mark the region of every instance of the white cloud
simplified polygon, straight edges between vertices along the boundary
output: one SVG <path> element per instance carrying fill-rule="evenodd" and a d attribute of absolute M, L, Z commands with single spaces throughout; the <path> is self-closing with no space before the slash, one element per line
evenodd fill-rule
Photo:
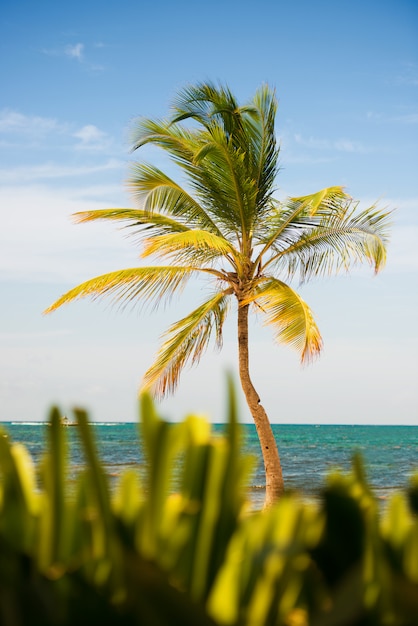
<path fill-rule="evenodd" d="M 333 146 L 336 150 L 344 152 L 352 152 L 361 153 L 370 152 L 370 149 L 366 148 L 364 145 L 359 142 L 349 140 L 345 139 L 341 139 L 333 142 Z"/>
<path fill-rule="evenodd" d="M 107 134 L 94 125 L 85 125 L 80 129 L 73 134 L 73 136 L 80 140 L 80 144 L 78 144 L 77 148 L 87 150 L 101 150 L 109 145 L 109 140 Z"/>
<path fill-rule="evenodd" d="M 7 136 L 8 141 L 0 141 L 0 145 L 5 145 L 11 147 L 21 145 L 23 139 L 26 142 L 28 138 L 35 142 L 42 140 L 42 148 L 48 147 L 44 140 L 48 137 L 51 138 L 55 135 L 65 136 L 73 142 L 75 137 L 78 141 L 74 148 L 78 149 L 94 151 L 101 150 L 109 150 L 112 145 L 111 138 L 103 131 L 93 124 L 88 124 L 76 129 L 74 123 L 62 122 L 52 118 L 28 115 L 9 109 L 2 109 L 0 112 L 0 135 Z"/>
<path fill-rule="evenodd" d="M 388 254 L 388 263 L 386 271 L 393 273 L 401 273 L 407 275 L 418 273 L 418 251 L 417 247 L 418 235 L 418 225 L 410 225 L 408 226 L 398 226 L 394 228 L 389 247 Z"/>
<path fill-rule="evenodd" d="M 408 112 L 402 113 L 395 115 L 387 115 L 382 113 L 371 111 L 367 111 L 367 118 L 378 123 L 387 124 L 397 123 L 411 125 L 418 124 L 418 112 Z"/>
<path fill-rule="evenodd" d="M 285 163 L 316 165 L 314 164 L 330 163 L 336 160 L 332 157 L 315 157 L 306 154 L 302 155 L 293 155 L 290 151 L 286 154 Z"/>
<path fill-rule="evenodd" d="M 104 71 L 105 67 L 101 64 L 97 63 L 91 63 L 86 59 L 85 54 L 86 49 L 85 44 L 79 42 L 75 44 L 69 44 L 63 48 L 50 49 L 44 48 L 40 51 L 45 55 L 53 57 L 65 57 L 76 60 L 85 67 L 90 70 L 96 72 Z M 98 43 L 93 45 L 93 48 L 98 50 L 105 47 L 105 44 Z"/>
<path fill-rule="evenodd" d="M 50 133 L 63 133 L 68 131 L 68 125 L 59 122 L 53 118 L 25 115 L 17 111 L 3 108 L 0 112 L 0 133 L 24 134 L 34 136 L 43 136 Z"/>
<path fill-rule="evenodd" d="M 95 173 L 112 170 L 117 170 L 125 167 L 125 163 L 115 159 L 111 159 L 101 164 L 86 166 L 74 166 L 58 165 L 54 163 L 45 163 L 40 165 L 22 166 L 11 168 L 0 169 L 0 183 L 7 184 L 18 182 L 19 184 L 49 179 L 55 179 L 89 175 Z"/>
<path fill-rule="evenodd" d="M 393 117 L 392 121 L 401 123 L 406 124 L 418 124 L 418 113 L 412 113 L 408 114 L 400 115 Z"/>
<path fill-rule="evenodd" d="M 308 138 L 304 138 L 301 134 L 298 133 L 294 135 L 294 139 L 297 144 L 316 149 L 329 149 L 330 144 L 327 140 L 314 138 L 312 136 Z"/>
<path fill-rule="evenodd" d="M 74 225 L 71 218 L 72 214 L 79 211 L 100 209 L 110 206 L 126 206 L 126 198 L 120 185 L 116 181 L 113 187 L 108 185 L 93 188 L 80 186 L 76 189 L 69 187 L 52 188 L 47 186 L 33 185 L 24 186 L 20 185 L 0 186 L 0 205 L 4 212 L 0 237 L 0 276 L 5 279 L 18 281 L 49 281 L 54 280 L 78 282 L 87 276 L 99 274 L 120 267 L 137 264 L 137 252 L 133 245 L 129 245 L 112 224 Z"/>
<path fill-rule="evenodd" d="M 378 200 L 377 205 L 378 209 L 383 210 L 392 211 L 391 220 L 392 224 L 390 229 L 389 236 L 388 255 L 387 264 L 383 271 L 383 276 L 389 273 L 405 276 L 405 280 L 411 280 L 411 275 L 416 275 L 418 273 L 418 248 L 416 244 L 418 240 L 418 227 L 416 216 L 418 205 L 418 197 L 411 196 L 409 197 L 401 197 L 383 198 Z M 362 197 L 359 209 L 364 209 L 373 205 L 376 203 L 376 198 L 366 197 Z M 416 276 L 412 279 L 417 280 Z"/>
<path fill-rule="evenodd" d="M 65 49 L 65 53 L 68 57 L 77 59 L 77 60 L 81 61 L 83 60 L 84 48 L 84 44 L 80 43 L 79 43 L 72 45 L 68 45 Z"/>
<path fill-rule="evenodd" d="M 317 150 L 335 150 L 340 152 L 363 153 L 371 152 L 371 148 L 366 147 L 360 142 L 343 138 L 332 141 L 325 139 L 320 139 L 312 137 L 306 138 L 301 135 L 298 132 L 294 137 L 295 142 L 300 145 Z"/>
<path fill-rule="evenodd" d="M 404 67 L 400 74 L 395 78 L 395 83 L 399 85 L 403 85 L 418 86 L 418 67 L 416 63 L 407 63 Z"/>

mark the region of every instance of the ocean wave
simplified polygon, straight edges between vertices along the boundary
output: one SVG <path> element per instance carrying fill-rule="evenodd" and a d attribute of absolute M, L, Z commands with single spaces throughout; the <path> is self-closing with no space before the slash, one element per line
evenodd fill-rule
<path fill-rule="evenodd" d="M 124 426 L 134 424 L 136 424 L 136 422 L 99 422 L 91 421 L 90 424 L 96 426 L 113 427 Z"/>
<path fill-rule="evenodd" d="M 2 423 L 6 425 L 8 424 L 20 426 L 32 426 L 36 427 L 40 426 L 44 426 L 48 424 L 48 422 L 44 421 L 38 422 L 40 421 L 11 421 L 13 422 L 8 422 Z"/>

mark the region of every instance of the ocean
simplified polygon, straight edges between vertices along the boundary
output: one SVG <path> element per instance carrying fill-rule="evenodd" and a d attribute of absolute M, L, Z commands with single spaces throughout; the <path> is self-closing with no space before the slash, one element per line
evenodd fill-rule
<path fill-rule="evenodd" d="M 418 470 L 418 426 L 302 425 L 282 425 L 274 424 L 273 429 L 279 449 L 286 488 L 295 490 L 307 497 L 317 497 L 325 483 L 325 477 L 332 469 L 339 468 L 348 472 L 354 452 L 360 452 L 363 457 L 369 483 L 378 498 L 385 499 L 393 490 L 406 487 L 410 476 Z M 111 482 L 115 481 L 125 468 L 141 468 L 144 464 L 140 443 L 138 423 L 93 423 L 93 428 L 100 457 Z M 32 423 L 2 422 L 0 427 L 8 433 L 11 441 L 23 443 L 29 450 L 36 463 L 44 453 L 48 428 L 45 423 Z M 242 450 L 256 457 L 255 469 L 248 487 L 250 496 L 256 506 L 262 505 L 264 495 L 264 472 L 259 445 L 254 425 L 246 424 L 241 426 L 244 433 Z M 71 471 L 75 473 L 83 463 L 82 453 L 78 444 L 76 428 L 68 427 L 67 432 L 70 440 L 71 460 Z M 213 425 L 215 432 L 221 432 L 225 425 Z"/>

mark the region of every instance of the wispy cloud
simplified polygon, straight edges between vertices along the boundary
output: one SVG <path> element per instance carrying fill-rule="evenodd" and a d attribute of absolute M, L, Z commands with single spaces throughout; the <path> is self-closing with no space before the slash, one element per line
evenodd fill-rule
<path fill-rule="evenodd" d="M 69 59 L 78 61 L 86 69 L 97 72 L 102 71 L 105 69 L 103 65 L 99 63 L 90 61 L 87 56 L 85 43 L 78 42 L 77 43 L 69 44 L 64 47 L 58 48 L 43 48 L 42 53 L 48 56 L 57 57 L 65 57 Z M 105 47 L 101 42 L 92 46 L 95 50 L 99 50 Z"/>
<path fill-rule="evenodd" d="M 299 145 L 317 150 L 322 150 L 343 152 L 356 153 L 365 153 L 373 151 L 370 147 L 365 146 L 360 142 L 342 138 L 335 140 L 321 139 L 310 136 L 312 137 L 305 138 L 300 134 L 295 134 L 294 137 L 295 142 Z"/>
<path fill-rule="evenodd" d="M 66 137 L 68 141 L 72 143 L 74 149 L 88 151 L 106 151 L 110 149 L 112 145 L 112 138 L 106 133 L 93 124 L 88 124 L 77 129 L 73 123 L 65 122 L 61 122 L 55 119 L 37 116 L 26 115 L 19 112 L 8 109 L 4 109 L 0 111 L 0 145 L 6 145 L 9 147 L 20 146 L 23 140 L 26 144 L 28 139 L 35 143 L 42 141 L 45 148 L 45 139 L 57 135 L 61 137 Z M 76 144 L 73 140 L 77 140 Z"/>
<path fill-rule="evenodd" d="M 29 116 L 13 110 L 8 109 L 0 110 L 0 133 L 20 133 L 35 136 L 43 136 L 49 133 L 61 133 L 68 132 L 69 126 L 68 124 L 58 122 L 56 119 L 37 116 Z"/>
<path fill-rule="evenodd" d="M 36 331 L 5 332 L 0 332 L 0 340 L 5 342 L 12 340 L 20 342 L 27 342 L 28 340 L 45 339 L 71 335 L 71 331 L 68 329 L 57 329 L 59 330 Z"/>
<path fill-rule="evenodd" d="M 41 165 L 29 166 L 21 166 L 13 168 L 8 168 L 0 169 L 0 183 L 6 184 L 15 183 L 24 183 L 49 179 L 55 179 L 84 176 L 110 170 L 122 170 L 125 166 L 124 162 L 115 159 L 111 159 L 103 163 L 90 166 L 72 166 L 58 165 L 54 163 L 46 163 Z"/>
<path fill-rule="evenodd" d="M 85 47 L 83 43 L 77 43 L 73 45 L 67 45 L 64 51 L 65 55 L 71 58 L 77 59 L 80 63 L 83 59 L 84 49 Z"/>
<path fill-rule="evenodd" d="M 72 135 L 81 141 L 76 147 L 77 149 L 94 151 L 101 150 L 109 146 L 110 142 L 107 134 L 94 125 L 85 125 L 74 133 Z"/>
<path fill-rule="evenodd" d="M 401 71 L 395 79 L 395 83 L 399 85 L 403 85 L 418 86 L 418 64 L 411 62 L 405 64 Z"/>
<path fill-rule="evenodd" d="M 112 188 L 106 183 L 102 187 L 98 186 L 94 188 L 70 185 L 54 188 L 50 185 L 24 185 L 18 184 L 0 185 L 0 204 L 7 212 L 7 218 L 0 232 L 0 278 L 26 281 L 38 278 L 42 281 L 62 279 L 78 282 L 86 276 L 99 274 L 117 267 L 130 266 L 136 263 L 137 252 L 133 246 L 128 246 L 113 224 L 94 225 L 94 228 L 74 226 L 70 216 L 77 211 L 101 209 L 107 206 L 124 206 L 126 202 L 125 195 L 115 182 Z"/>
<path fill-rule="evenodd" d="M 329 163 L 335 161 L 335 158 L 331 157 L 318 157 L 305 154 L 301 155 L 294 155 L 290 150 L 286 153 L 286 157 L 282 160 L 287 163 L 312 165 L 324 163 Z"/>
<path fill-rule="evenodd" d="M 418 269 L 418 249 L 416 243 L 418 240 L 418 227 L 416 216 L 418 205 L 418 196 L 411 196 L 409 197 L 396 197 L 388 198 L 381 204 L 395 209 L 392 218 L 392 226 L 388 251 L 388 260 L 385 272 L 407 276 L 414 275 L 415 282 Z"/>
<path fill-rule="evenodd" d="M 372 121 L 383 124 L 389 123 L 390 124 L 395 124 L 399 123 L 402 124 L 411 125 L 418 124 L 418 112 L 413 111 L 411 112 L 406 112 L 393 115 L 388 115 L 383 113 L 372 111 L 367 111 L 367 118 Z"/>
<path fill-rule="evenodd" d="M 401 274 L 405 276 L 412 274 L 416 275 L 418 272 L 418 252 L 416 244 L 418 237 L 418 225 L 411 224 L 407 226 L 399 225 L 394 228 L 389 247 L 387 268 L 385 271 Z"/>

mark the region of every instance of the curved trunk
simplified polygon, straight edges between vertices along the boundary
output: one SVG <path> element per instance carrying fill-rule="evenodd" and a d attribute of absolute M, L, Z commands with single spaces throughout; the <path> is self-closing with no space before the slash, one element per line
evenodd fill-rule
<path fill-rule="evenodd" d="M 253 385 L 250 377 L 249 368 L 248 329 L 248 305 L 238 306 L 238 337 L 239 359 L 239 370 L 241 385 L 245 395 L 249 409 L 253 417 L 261 447 L 265 469 L 266 489 L 265 507 L 270 506 L 280 497 L 284 490 L 284 485 L 279 455 L 277 446 L 268 417 L 263 407 L 260 403 L 260 399 Z"/>

